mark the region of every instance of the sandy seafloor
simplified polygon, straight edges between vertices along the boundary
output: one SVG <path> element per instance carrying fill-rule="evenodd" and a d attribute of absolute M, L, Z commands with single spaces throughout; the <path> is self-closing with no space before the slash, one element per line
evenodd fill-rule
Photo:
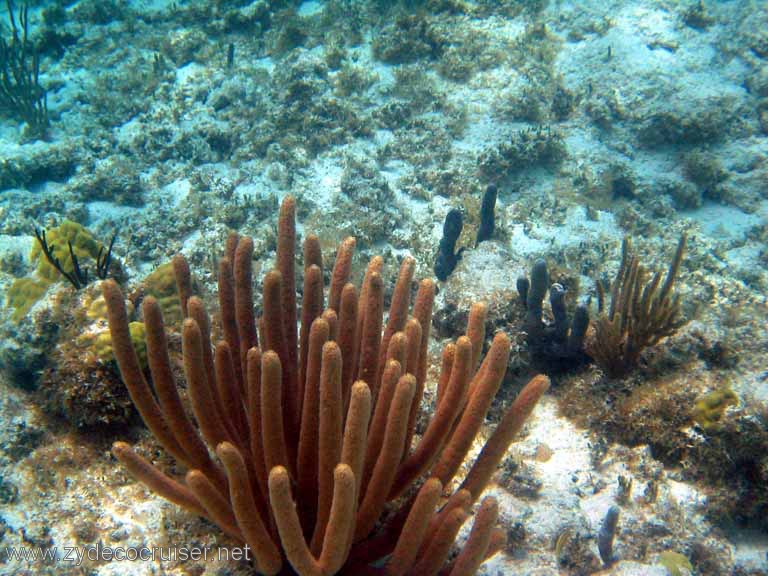
<path fill-rule="evenodd" d="M 5 298 L 14 279 L 34 272 L 29 257 L 35 225 L 51 227 L 65 218 L 80 222 L 102 241 L 119 229 L 115 252 L 133 285 L 180 250 L 187 255 L 205 294 L 215 295 L 210 262 L 230 228 L 255 237 L 259 278 L 273 259 L 276 203 L 288 193 L 298 198 L 300 233 L 316 231 L 329 251 L 347 234 L 358 236 L 358 273 L 370 254 L 384 254 L 390 286 L 398 258 L 409 253 L 418 259 L 417 277 L 430 276 L 445 214 L 454 206 L 466 211 L 465 255 L 448 281 L 439 285 L 436 313 L 484 300 L 496 319 L 518 305 L 514 281 L 540 256 L 578 282 L 581 298 L 594 293 L 594 275 L 615 273 L 626 234 L 649 267 L 662 268 L 669 261 L 680 233 L 687 230 L 690 242 L 677 285 L 689 323 L 652 350 L 621 390 L 688 391 L 688 400 L 727 384 L 740 399 L 722 418 L 768 423 L 768 306 L 768 3 L 749 0 L 686 2 L 660 0 L 504 2 L 437 1 L 388 10 L 384 3 L 304 2 L 292 7 L 276 2 L 70 2 L 52 21 L 63 49 L 44 53 L 41 80 L 48 89 L 51 124 L 47 141 L 26 141 L 22 124 L 0 117 L 0 310 L 3 326 L 0 395 L 0 546 L 50 547 L 215 545 L 217 529 L 159 499 L 128 478 L 108 453 L 111 441 L 124 437 L 154 450 L 140 424 L 78 429 L 64 415 L 46 410 L 37 381 L 53 346 L 45 310 L 55 302 L 55 288 L 18 324 Z M 692 472 L 689 456 L 712 441 L 693 421 L 654 434 L 682 439 L 684 456 L 657 458 L 658 445 L 626 441 L 563 405 L 576 396 L 603 395 L 609 386 L 595 367 L 588 367 L 558 378 L 507 457 L 516 471 L 488 491 L 498 497 L 511 542 L 479 573 L 529 575 L 584 574 L 596 572 L 597 532 L 607 510 L 619 496 L 618 476 L 633 479 L 632 493 L 622 502 L 613 566 L 601 569 L 603 575 L 661 575 L 672 573 L 659 562 L 664 551 L 688 557 L 696 574 L 768 574 L 768 522 L 736 510 L 714 513 L 711 499 L 744 489 L 741 481 L 713 483 Z M 1 574 L 246 574 L 244 563 L 55 563 L 27 565 L 3 558 Z M 472 242 L 482 190 L 492 181 L 499 185 L 496 237 L 476 247 Z M 526 150 L 498 160 L 504 145 L 541 126 L 536 138 L 556 138 L 552 154 Z M 514 340 L 512 388 L 526 374 L 525 345 L 513 322 L 505 323 Z M 583 564 L 567 564 L 555 542 L 579 542 Z M 765 497 L 768 459 L 745 462 L 755 467 L 756 493 Z M 448 335 L 461 334 L 462 326 L 447 326 L 430 345 L 435 363 Z M 40 7 L 30 11 L 34 34 L 43 16 Z M 727 361 L 712 362 L 712 350 L 727 350 Z M 227 66 L 228 45 L 234 45 L 234 60 Z"/>

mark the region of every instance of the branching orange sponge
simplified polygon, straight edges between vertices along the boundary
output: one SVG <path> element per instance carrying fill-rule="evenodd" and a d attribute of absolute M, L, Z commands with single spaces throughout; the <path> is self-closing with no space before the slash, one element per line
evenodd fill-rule
<path fill-rule="evenodd" d="M 114 444 L 113 452 L 131 474 L 159 495 L 217 524 L 228 536 L 251 545 L 259 573 L 310 576 L 341 574 L 432 575 L 470 575 L 504 544 L 504 532 L 494 526 L 499 510 L 493 497 L 483 500 L 464 550 L 449 564 L 447 560 L 457 534 L 515 436 L 550 383 L 544 375 L 533 378 L 510 407 L 456 493 L 437 511 L 444 490 L 451 484 L 478 433 L 506 369 L 511 343 L 504 333 L 497 334 L 482 364 L 479 360 L 484 337 L 479 329 L 486 307 L 474 306 L 467 337 L 459 338 L 443 367 L 437 412 L 419 441 L 412 442 L 427 373 L 427 351 L 435 289 L 434 281 L 422 280 L 409 316 L 414 263 L 409 257 L 403 261 L 385 324 L 381 258 L 371 260 L 359 292 L 349 281 L 354 241 L 347 238 L 338 249 L 326 308 L 319 241 L 309 234 L 305 241 L 303 306 L 299 314 L 294 283 L 295 241 L 295 204 L 290 196 L 282 203 L 278 223 L 277 267 L 263 279 L 263 317 L 254 318 L 251 263 L 254 242 L 231 235 L 219 271 L 219 298 L 222 341 L 212 344 L 210 320 L 200 299 L 191 295 L 188 267 L 180 256 L 173 262 L 185 317 L 182 332 L 183 363 L 194 420 L 185 413 L 171 370 L 162 315 L 157 301 L 148 296 L 143 305 L 152 388 L 145 378 L 131 342 L 123 296 L 113 280 L 104 283 L 113 347 L 124 381 L 147 427 L 169 453 L 189 469 L 183 482 L 169 477 L 121 442 Z"/>

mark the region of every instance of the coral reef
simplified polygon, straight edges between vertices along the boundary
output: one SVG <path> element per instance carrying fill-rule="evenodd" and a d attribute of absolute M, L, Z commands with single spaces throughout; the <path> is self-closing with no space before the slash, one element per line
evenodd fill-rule
<path fill-rule="evenodd" d="M 145 326 L 142 322 L 134 321 L 129 323 L 129 331 L 134 350 L 135 350 L 141 367 L 145 370 L 148 366 L 145 340 L 146 336 Z M 103 363 L 111 362 L 115 359 L 110 335 L 108 331 L 104 331 L 95 336 L 92 343 L 96 357 Z"/>
<path fill-rule="evenodd" d="M 687 557 L 681 553 L 670 550 L 663 552 L 660 556 L 660 563 L 667 569 L 670 576 L 682 576 L 693 571 L 693 566 Z"/>
<path fill-rule="evenodd" d="M 135 416 L 136 412 L 113 362 L 110 350 L 105 362 L 92 356 L 90 348 L 85 345 L 62 345 L 47 357 L 48 366 L 41 374 L 37 392 L 39 403 L 45 412 L 66 420 L 75 430 L 98 430 L 103 434 L 112 433 L 117 430 L 122 430 Z"/>
<path fill-rule="evenodd" d="M 258 570 L 268 575 L 281 572 L 284 557 L 298 574 L 384 573 L 371 565 L 386 557 L 387 574 L 436 574 L 447 560 L 454 539 L 513 439 L 550 383 L 543 375 L 532 379 L 509 407 L 460 486 L 437 515 L 434 507 L 466 456 L 503 377 L 509 353 L 509 339 L 499 332 L 481 366 L 486 307 L 473 306 L 466 334 L 444 350 L 437 411 L 412 452 L 408 451 L 427 374 L 427 351 L 435 286 L 430 279 L 421 282 L 410 320 L 408 314 L 414 260 L 404 259 L 384 327 L 382 259 L 372 258 L 360 293 L 348 282 L 354 241 L 348 238 L 338 250 L 325 309 L 320 246 L 316 237 L 308 235 L 304 245 L 304 303 L 301 309 L 301 329 L 298 333 L 294 277 L 296 236 L 294 200 L 288 196 L 281 206 L 278 227 L 277 267 L 264 277 L 263 315 L 257 326 L 253 313 L 251 239 L 231 236 L 219 268 L 219 296 L 223 337 L 212 353 L 210 322 L 201 300 L 192 294 L 188 269 L 176 264 L 179 297 L 185 314 L 182 337 L 185 376 L 199 433 L 184 412 L 170 368 L 162 314 L 155 298 L 145 298 L 143 305 L 149 359 L 157 401 L 143 375 L 132 344 L 122 293 L 113 281 L 103 283 L 113 347 L 125 383 L 146 425 L 166 450 L 188 466 L 185 485 L 165 475 L 121 441 L 114 445 L 113 453 L 133 475 L 163 497 L 216 523 L 228 536 L 252 546 Z M 444 569 L 455 576 L 474 574 L 484 559 L 496 552 L 505 540 L 503 531 L 493 527 L 499 510 L 493 497 L 481 502 L 470 535 L 461 553 Z M 389 511 L 383 525 L 377 525 L 389 502 L 405 494 L 405 502 Z M 224 469 L 209 457 L 206 445 L 214 447 Z M 419 488 L 419 478 L 430 476 Z"/>
<path fill-rule="evenodd" d="M 41 150 L 8 151 L 0 164 L 0 191 L 15 188 L 34 187 L 49 181 L 61 182 L 66 180 L 74 174 L 78 164 L 80 152 L 73 143 L 55 143 Z M 16 225 L 22 225 L 18 221 Z"/>
<path fill-rule="evenodd" d="M 680 467 L 682 479 L 704 483 L 708 494 L 706 513 L 711 520 L 724 527 L 745 526 L 766 530 L 765 513 L 768 503 L 766 451 L 768 447 L 767 415 L 750 407 L 737 406 L 730 401 L 720 402 L 713 410 L 718 419 L 710 425 L 701 426 L 702 400 L 708 398 L 723 399 L 722 386 L 711 382 L 712 376 L 704 372 L 686 375 L 682 374 L 649 380 L 631 375 L 620 381 L 605 381 L 596 374 L 570 382 L 561 390 L 560 405 L 563 413 L 581 425 L 589 426 L 602 441 L 615 441 L 630 446 L 648 446 L 652 457 L 672 469 Z M 713 418 L 713 413 L 707 409 L 706 417 Z"/>
<path fill-rule="evenodd" d="M 440 56 L 443 48 L 440 35 L 423 15 L 402 13 L 389 25 L 382 30 L 373 43 L 372 49 L 375 57 L 385 62 L 393 64 L 399 64 L 411 62 L 424 58 L 436 58 Z"/>
<path fill-rule="evenodd" d="M 753 527 L 763 531 L 768 530 L 768 445 L 768 415 L 751 407 L 736 410 L 722 418 L 717 425 L 708 427 L 703 441 L 690 448 L 686 460 L 689 469 L 687 475 L 691 478 L 703 480 L 715 489 L 708 500 L 707 515 L 717 523 L 726 527 L 740 526 Z"/>
<path fill-rule="evenodd" d="M 657 111 L 644 118 L 638 129 L 638 140 L 645 147 L 706 144 L 719 141 L 723 138 L 732 122 L 732 117 L 734 109 L 727 97 L 706 99 L 699 108 L 682 107 L 673 103 L 665 107 L 666 109 Z"/>
<path fill-rule="evenodd" d="M 69 266 L 67 267 L 54 252 L 55 245 L 48 243 L 45 229 L 41 230 L 35 229 L 35 235 L 40 250 L 48 263 L 76 289 L 84 287 L 88 282 L 88 268 L 82 268 L 71 240 L 67 239 Z M 112 260 L 112 251 L 117 234 L 114 234 L 107 248 L 99 246 L 95 259 L 96 278 L 105 279 L 109 273 Z M 77 232 L 76 234 L 75 245 L 77 245 Z"/>
<path fill-rule="evenodd" d="M 70 192 L 83 201 L 96 201 L 101 200 L 113 202 L 120 205 L 139 206 L 143 204 L 143 189 L 136 162 L 123 155 L 117 155 L 107 161 L 98 163 L 89 170 L 83 171 L 70 187 Z"/>
<path fill-rule="evenodd" d="M 80 224 L 106 246 L 114 230 L 122 231 L 115 247 L 133 282 L 122 282 L 134 347 L 141 342 L 142 300 L 155 298 L 162 311 L 172 374 L 187 415 L 198 430 L 183 372 L 182 336 L 184 317 L 171 255 L 181 253 L 196 273 L 190 290 L 210 306 L 213 341 L 225 338 L 215 296 L 219 246 L 232 228 L 253 237 L 254 313 L 263 314 L 261 279 L 274 266 L 279 198 L 297 196 L 299 243 L 315 230 L 330 263 L 349 234 L 358 239 L 350 276 L 357 287 L 372 253 L 385 257 L 383 300 L 389 309 L 398 266 L 415 257 L 414 278 L 431 277 L 445 217 L 453 207 L 461 210 L 464 226 L 449 256 L 467 246 L 450 277 L 436 286 L 426 386 L 413 434 L 415 448 L 439 410 L 440 348 L 463 337 L 476 301 L 486 302 L 485 333 L 507 332 L 511 355 L 501 387 L 450 490 L 455 489 L 533 369 L 550 372 L 557 384 L 541 401 L 490 487 L 508 545 L 480 569 L 486 574 L 666 574 L 667 553 L 678 553 L 698 576 L 765 576 L 766 440 L 768 249 L 766 155 L 768 121 L 768 13 L 758 2 L 475 0 L 379 0 L 156 2 L 83 0 L 27 2 L 28 71 L 40 62 L 33 96 L 47 94 L 50 125 L 41 139 L 12 110 L 0 109 L 0 549 L 32 545 L 48 551 L 69 546 L 177 547 L 182 543 L 229 550 L 236 543 L 205 518 L 163 501 L 116 464 L 108 446 L 118 436 L 169 476 L 181 481 L 188 468 L 145 432 L 118 371 L 98 281 L 73 291 L 64 277 L 51 284 L 33 271 L 41 260 L 29 258 L 33 227 L 44 226 L 62 264 L 70 259 L 66 240 L 53 240 L 49 230 L 65 219 Z M 644 265 L 661 270 L 657 295 L 681 230 L 690 238 L 674 287 L 686 325 L 641 352 L 636 364 L 615 379 L 587 357 L 575 364 L 557 358 L 568 346 L 555 327 L 563 303 L 568 327 L 599 276 L 606 286 L 620 264 L 618 245 L 628 235 Z M 16 562 L 3 556 L 0 571 L 15 573 L 225 574 L 254 571 L 233 561 L 85 562 L 82 567 Z M 535 322 L 515 293 L 514 280 L 545 255 L 549 275 Z M 610 568 L 600 560 L 599 529 L 611 505 L 622 509 Z M 490 182 L 499 187 L 492 241 L 484 241 L 483 193 Z M 418 492 L 418 482 L 399 499 L 388 503 L 377 532 Z M 0 0 L 0 37 L 13 41 L 6 1 Z M 20 37 L 25 33 L 17 0 L 11 13 Z M 94 277 L 93 254 L 76 256 Z M 605 288 L 604 316 L 609 312 L 612 289 Z M 300 284 L 295 298 L 308 301 Z M 460 531 L 458 549 L 471 530 Z M 594 323 L 584 339 L 593 343 Z"/>

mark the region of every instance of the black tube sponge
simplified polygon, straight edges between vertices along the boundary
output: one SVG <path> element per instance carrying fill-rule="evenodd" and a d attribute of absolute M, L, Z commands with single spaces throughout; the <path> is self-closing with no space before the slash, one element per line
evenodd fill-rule
<path fill-rule="evenodd" d="M 491 239 L 495 228 L 495 206 L 497 198 L 497 189 L 495 185 L 491 184 L 487 187 L 483 196 L 480 215 L 480 224 L 477 235 L 476 244 L 477 245 L 486 240 Z"/>
<path fill-rule="evenodd" d="M 461 257 L 463 249 L 455 253 L 455 247 L 463 227 L 463 218 L 460 210 L 456 209 L 452 209 L 447 213 L 443 228 L 443 236 L 439 244 L 438 251 L 434 267 L 436 277 L 441 281 L 445 281 L 453 271 Z"/>

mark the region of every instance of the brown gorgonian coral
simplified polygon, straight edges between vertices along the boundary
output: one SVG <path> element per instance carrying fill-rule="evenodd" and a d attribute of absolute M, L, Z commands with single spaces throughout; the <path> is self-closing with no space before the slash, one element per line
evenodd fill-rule
<path fill-rule="evenodd" d="M 605 290 L 601 282 L 597 282 L 599 315 L 594 323 L 595 331 L 588 352 L 611 379 L 622 377 L 636 366 L 644 349 L 656 344 L 663 338 L 673 334 L 686 322 L 682 316 L 679 296 L 674 293 L 674 286 L 683 256 L 687 239 L 684 233 L 678 243 L 676 251 L 662 283 L 662 273 L 658 270 L 648 279 L 646 270 L 633 252 L 628 237 L 623 241 L 621 265 L 613 282 L 609 309 L 605 310 Z"/>

